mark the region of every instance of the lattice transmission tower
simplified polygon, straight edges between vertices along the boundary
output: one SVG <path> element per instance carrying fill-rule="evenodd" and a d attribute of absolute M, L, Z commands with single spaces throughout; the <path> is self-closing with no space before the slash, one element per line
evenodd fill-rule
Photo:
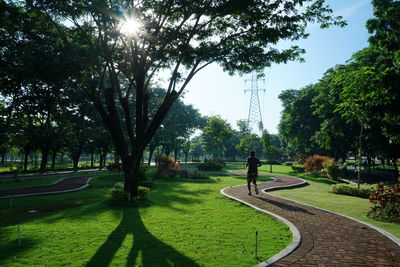
<path fill-rule="evenodd" d="M 251 82 L 250 83 L 251 86 L 250 89 L 245 89 L 244 92 L 250 92 L 250 100 L 248 117 L 247 122 L 249 127 L 251 131 L 256 132 L 261 132 L 263 129 L 263 123 L 261 109 L 259 95 L 259 91 L 264 92 L 267 90 L 259 88 L 258 84 L 260 80 L 261 81 L 265 84 L 265 79 L 260 79 L 257 74 L 253 72 L 251 78 L 252 79 L 245 79 L 245 83 Z"/>

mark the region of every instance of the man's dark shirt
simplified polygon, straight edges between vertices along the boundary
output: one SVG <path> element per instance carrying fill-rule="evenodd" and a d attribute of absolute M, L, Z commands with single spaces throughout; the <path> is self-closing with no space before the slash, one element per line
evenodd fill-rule
<path fill-rule="evenodd" d="M 260 160 L 258 158 L 254 157 L 248 157 L 247 160 L 247 164 L 246 164 L 248 167 L 248 173 L 258 173 L 258 166 L 262 165 L 261 164 Z"/>

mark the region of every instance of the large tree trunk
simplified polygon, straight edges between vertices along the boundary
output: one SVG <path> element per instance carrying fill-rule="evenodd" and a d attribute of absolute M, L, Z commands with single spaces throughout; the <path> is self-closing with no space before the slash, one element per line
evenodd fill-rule
<path fill-rule="evenodd" d="M 360 186 L 361 174 L 362 156 L 362 140 L 363 126 L 361 125 L 359 137 L 358 158 L 359 162 L 358 163 L 358 172 L 357 181 L 358 189 Z"/>
<path fill-rule="evenodd" d="M 5 159 L 6 153 L 2 153 L 1 156 L 1 163 L 0 164 L 3 165 L 5 164 Z"/>
<path fill-rule="evenodd" d="M 104 168 L 103 161 L 103 153 L 100 152 L 99 157 L 99 170 L 102 170 L 103 166 Z"/>
<path fill-rule="evenodd" d="M 46 148 L 41 150 L 42 157 L 40 165 L 40 170 L 38 170 L 42 173 L 46 171 L 46 168 L 48 160 L 49 153 L 49 149 Z"/>
<path fill-rule="evenodd" d="M 80 149 L 76 151 L 72 154 L 73 166 L 73 171 L 76 172 L 78 171 L 78 167 L 79 161 L 81 154 L 81 153 Z"/>
<path fill-rule="evenodd" d="M 133 158 L 129 157 L 127 159 L 121 158 L 123 163 L 125 181 L 124 182 L 124 190 L 130 193 L 130 197 L 136 197 L 138 194 L 138 179 L 139 170 L 141 162 L 141 157 L 137 157 Z"/>
<path fill-rule="evenodd" d="M 188 157 L 189 155 L 190 154 L 185 152 L 184 155 L 185 153 L 185 161 L 184 159 L 185 163 L 187 163 Z"/>
<path fill-rule="evenodd" d="M 400 182 L 399 175 L 400 177 L 399 173 L 399 169 L 397 163 L 397 159 L 395 158 L 392 159 L 393 163 L 393 164 L 395 168 L 394 184 L 395 183 L 396 183 Z"/>
<path fill-rule="evenodd" d="M 368 177 L 370 180 L 371 176 L 371 170 L 372 160 L 370 156 L 367 156 L 367 160 L 368 164 L 367 167 L 368 165 Z"/>
<path fill-rule="evenodd" d="M 152 157 L 156 147 L 152 148 L 150 146 L 149 151 L 148 166 L 152 165 L 151 164 Z"/>
<path fill-rule="evenodd" d="M 55 165 L 56 157 L 57 153 L 55 152 L 52 153 L 52 157 L 51 170 L 54 171 L 55 171 Z"/>
<path fill-rule="evenodd" d="M 24 160 L 23 171 L 26 172 L 27 170 L 28 163 L 28 159 L 30 151 L 26 149 L 24 151 Z"/>
<path fill-rule="evenodd" d="M 94 153 L 91 153 L 91 168 L 95 167 L 94 166 Z"/>
<path fill-rule="evenodd" d="M 175 162 L 177 162 L 178 150 L 174 150 L 174 156 Z"/>

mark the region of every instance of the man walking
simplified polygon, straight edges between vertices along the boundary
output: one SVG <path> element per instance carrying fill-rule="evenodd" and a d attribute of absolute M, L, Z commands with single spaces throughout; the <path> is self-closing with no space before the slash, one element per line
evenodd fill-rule
<path fill-rule="evenodd" d="M 255 157 L 255 151 L 251 151 L 250 153 L 250 157 L 248 157 L 246 163 L 246 167 L 248 167 L 247 178 L 248 191 L 249 191 L 248 195 L 251 195 L 251 182 L 253 182 L 256 194 L 259 194 L 257 186 L 256 181 L 258 174 L 258 167 L 261 166 L 261 163 L 259 159 Z"/>

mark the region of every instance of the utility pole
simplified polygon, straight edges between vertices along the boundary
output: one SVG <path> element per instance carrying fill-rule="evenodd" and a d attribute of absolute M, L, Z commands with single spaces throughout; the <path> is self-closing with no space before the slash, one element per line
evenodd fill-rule
<path fill-rule="evenodd" d="M 259 93 L 260 91 L 265 93 L 266 90 L 258 87 L 258 82 L 261 81 L 265 84 L 265 79 L 260 79 L 257 74 L 253 72 L 252 75 L 251 79 L 245 79 L 245 84 L 249 81 L 251 86 L 250 89 L 245 89 L 244 92 L 250 92 L 251 95 L 250 98 L 249 110 L 247 122 L 249 129 L 254 132 L 258 132 L 256 131 L 262 132 L 263 128 L 263 124 L 259 97 Z"/>

